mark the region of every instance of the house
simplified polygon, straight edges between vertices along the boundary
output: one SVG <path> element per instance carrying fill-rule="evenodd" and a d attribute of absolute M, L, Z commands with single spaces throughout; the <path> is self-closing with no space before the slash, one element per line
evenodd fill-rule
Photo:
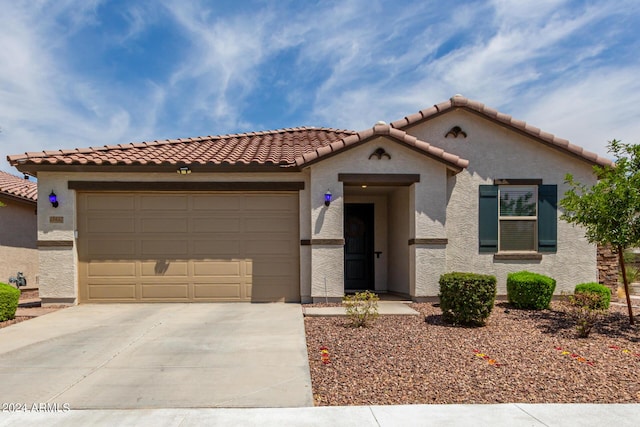
<path fill-rule="evenodd" d="M 525 269 L 550 275 L 557 280 L 556 292 L 571 291 L 577 283 L 597 280 L 596 247 L 585 240 L 583 230 L 559 219 L 558 201 L 566 190 L 563 177 L 570 171 L 579 182 L 594 184 L 593 165 L 612 165 L 611 161 L 470 99 L 459 96 L 389 124 L 380 122 L 362 132 L 310 127 L 44 152 L 7 156 L 10 163 L 22 172 L 39 177 L 38 246 L 40 253 L 40 293 L 44 303 L 126 302 L 131 301 L 292 301 L 337 300 L 347 291 L 368 289 L 404 295 L 418 301 L 438 296 L 440 275 L 453 270 L 497 275 L 499 294 L 506 294 L 506 274 Z"/>
<path fill-rule="evenodd" d="M 29 286 L 36 286 L 38 281 L 39 259 L 37 245 L 37 217 L 36 213 L 37 197 L 37 184 L 25 178 L 15 176 L 0 170 L 0 282 L 9 284 L 10 278 L 18 278 L 18 272 L 23 274 Z"/>

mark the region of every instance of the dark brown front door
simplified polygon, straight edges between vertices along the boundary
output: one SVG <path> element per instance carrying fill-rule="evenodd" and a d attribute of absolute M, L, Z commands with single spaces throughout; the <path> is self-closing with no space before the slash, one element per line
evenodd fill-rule
<path fill-rule="evenodd" d="M 345 246 L 344 252 L 345 260 L 345 291 L 368 290 L 374 290 L 374 264 L 373 260 L 374 252 L 374 204 L 345 204 L 344 224 Z"/>

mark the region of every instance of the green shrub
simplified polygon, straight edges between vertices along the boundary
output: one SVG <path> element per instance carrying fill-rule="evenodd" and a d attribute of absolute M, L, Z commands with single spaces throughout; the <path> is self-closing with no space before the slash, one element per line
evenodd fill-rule
<path fill-rule="evenodd" d="M 0 283 L 0 321 L 4 321 L 9 320 L 14 318 L 18 305 L 20 295 L 21 291 L 7 284 Z"/>
<path fill-rule="evenodd" d="M 343 298 L 343 304 L 346 309 L 347 316 L 354 327 L 365 327 L 378 317 L 378 307 L 377 305 L 379 298 L 376 294 L 367 290 L 364 292 L 357 292 L 353 295 L 345 295 Z"/>
<path fill-rule="evenodd" d="M 587 337 L 597 322 L 607 314 L 607 310 L 600 308 L 593 308 L 602 306 L 602 299 L 600 294 L 591 292 L 577 292 L 573 295 L 568 295 L 563 303 L 569 316 L 576 322 L 576 329 L 578 337 L 585 338 Z"/>
<path fill-rule="evenodd" d="M 574 292 L 574 294 L 583 293 L 588 293 L 593 294 L 598 296 L 598 298 L 594 298 L 594 302 L 592 307 L 590 308 L 595 309 L 606 310 L 610 307 L 611 294 L 611 290 L 607 287 L 598 283 L 594 282 L 589 282 L 576 285 Z"/>
<path fill-rule="evenodd" d="M 507 294 L 508 300 L 515 308 L 532 309 L 540 310 L 542 309 L 548 309 L 556 286 L 556 282 L 553 278 L 539 274 L 525 271 L 513 273 L 508 274 L 507 283 Z"/>
<path fill-rule="evenodd" d="M 440 288 L 439 298 L 444 320 L 450 323 L 472 325 L 484 325 L 493 308 L 497 290 L 495 276 L 467 273 L 454 272 L 442 275 L 439 280 Z"/>

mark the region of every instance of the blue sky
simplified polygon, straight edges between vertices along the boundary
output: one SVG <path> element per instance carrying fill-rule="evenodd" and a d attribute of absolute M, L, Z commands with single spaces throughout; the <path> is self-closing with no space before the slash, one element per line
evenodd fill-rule
<path fill-rule="evenodd" d="M 636 0 L 498 0 L 490 1 L 396 0 L 294 1 L 84 0 L 0 0 L 0 169 L 17 173 L 5 160 L 7 154 L 302 126 L 321 126 L 362 130 L 381 120 L 391 122 L 460 93 L 603 155 L 607 141 L 614 138 L 640 144 L 640 3 Z"/>

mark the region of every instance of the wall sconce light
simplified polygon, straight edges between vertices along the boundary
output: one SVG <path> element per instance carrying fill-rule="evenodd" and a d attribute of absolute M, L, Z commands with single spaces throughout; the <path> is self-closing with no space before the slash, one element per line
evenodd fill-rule
<path fill-rule="evenodd" d="M 57 208 L 59 205 L 59 203 L 57 199 L 57 195 L 52 191 L 49 196 L 49 200 L 51 204 L 54 208 Z"/>
<path fill-rule="evenodd" d="M 178 168 L 176 172 L 181 175 L 184 175 L 191 174 L 192 171 L 189 168 L 185 166 L 186 167 L 182 167 Z"/>
<path fill-rule="evenodd" d="M 324 203 L 327 207 L 330 205 L 332 197 L 332 193 L 328 190 L 327 191 L 324 195 Z"/>

